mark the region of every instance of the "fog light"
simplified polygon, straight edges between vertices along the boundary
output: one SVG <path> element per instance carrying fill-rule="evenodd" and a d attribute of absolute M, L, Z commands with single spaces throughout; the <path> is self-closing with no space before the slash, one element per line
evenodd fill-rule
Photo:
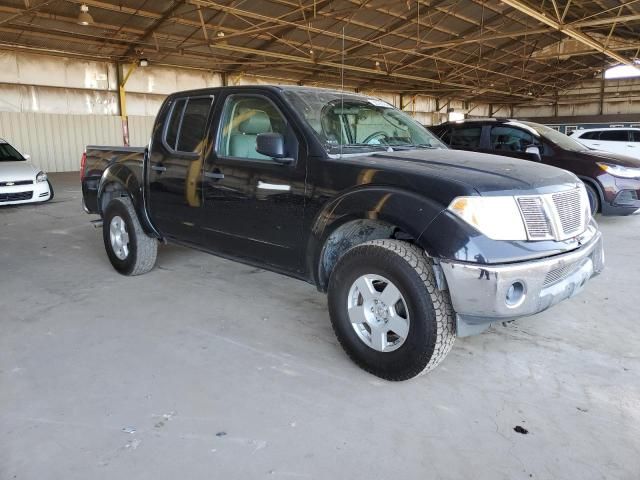
<path fill-rule="evenodd" d="M 519 305 L 524 300 L 525 292 L 524 284 L 518 281 L 513 283 L 509 288 L 507 292 L 505 302 L 508 307 L 515 307 Z"/>
<path fill-rule="evenodd" d="M 615 197 L 614 204 L 623 206 L 626 205 L 634 205 L 638 198 L 638 193 L 634 190 L 623 190 Z"/>

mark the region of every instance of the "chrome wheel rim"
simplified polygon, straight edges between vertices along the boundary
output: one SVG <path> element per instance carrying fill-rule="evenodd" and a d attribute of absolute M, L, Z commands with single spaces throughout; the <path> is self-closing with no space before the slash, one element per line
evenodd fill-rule
<path fill-rule="evenodd" d="M 110 240 L 113 252 L 119 260 L 125 260 L 129 254 L 129 236 L 127 231 L 126 224 L 120 216 L 115 216 L 111 219 L 109 228 Z"/>
<path fill-rule="evenodd" d="M 410 322 L 408 306 L 400 291 L 391 281 L 380 275 L 366 274 L 356 279 L 349 291 L 347 305 L 349 319 L 354 330 L 361 341 L 374 350 L 385 353 L 396 350 L 404 344 L 409 333 Z"/>

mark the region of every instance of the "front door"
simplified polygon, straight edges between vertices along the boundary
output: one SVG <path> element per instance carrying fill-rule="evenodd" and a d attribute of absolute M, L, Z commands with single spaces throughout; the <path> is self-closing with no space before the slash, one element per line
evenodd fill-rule
<path fill-rule="evenodd" d="M 489 141 L 489 153 L 539 162 L 543 152 L 543 146 L 539 139 L 524 129 L 506 125 L 491 126 Z M 540 156 L 527 152 L 527 147 L 536 146 L 540 152 Z"/>
<path fill-rule="evenodd" d="M 170 237 L 186 242 L 199 243 L 199 223 L 202 200 L 201 180 L 206 127 L 213 102 L 212 96 L 175 98 L 159 116 L 157 124 L 165 127 L 154 130 L 149 161 L 149 209 L 152 220 L 163 236 Z"/>
<path fill-rule="evenodd" d="M 221 253 L 254 263 L 265 264 L 287 272 L 299 272 L 303 269 L 302 254 L 303 250 L 302 227 L 304 208 L 306 151 L 300 148 L 299 138 L 284 113 L 285 105 L 280 104 L 277 97 L 271 98 L 263 93 L 247 93 L 230 93 L 224 100 L 221 113 L 215 146 L 205 160 L 203 183 L 203 228 L 209 239 L 208 244 Z M 284 136 L 287 155 L 292 159 L 290 163 L 283 163 L 256 152 L 256 141 L 259 134 L 269 132 L 278 133 Z"/>

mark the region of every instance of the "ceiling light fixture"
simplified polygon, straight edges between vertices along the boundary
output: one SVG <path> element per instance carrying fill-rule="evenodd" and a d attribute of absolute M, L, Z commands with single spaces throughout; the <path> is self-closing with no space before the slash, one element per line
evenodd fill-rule
<path fill-rule="evenodd" d="M 141 58 L 139 61 L 139 66 L 142 67 L 146 67 L 150 64 L 149 63 L 148 59 L 144 58 Z"/>
<path fill-rule="evenodd" d="M 80 12 L 77 19 L 77 23 L 84 26 L 90 25 L 94 23 L 92 16 L 88 13 L 89 9 L 89 8 L 86 4 L 82 4 L 80 8 Z"/>

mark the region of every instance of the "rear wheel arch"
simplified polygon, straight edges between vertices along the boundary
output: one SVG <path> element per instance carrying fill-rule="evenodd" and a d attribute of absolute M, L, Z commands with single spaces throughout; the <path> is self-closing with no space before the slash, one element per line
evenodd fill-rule
<path fill-rule="evenodd" d="M 147 217 L 142 192 L 142 187 L 129 170 L 122 168 L 115 172 L 108 169 L 104 171 L 97 193 L 97 203 L 98 213 L 103 217 L 106 208 L 110 201 L 115 198 L 122 197 L 128 198 L 131 202 L 137 215 L 139 221 L 145 233 L 157 238 L 161 238 L 161 236 Z M 124 174 L 126 180 L 121 179 Z"/>

